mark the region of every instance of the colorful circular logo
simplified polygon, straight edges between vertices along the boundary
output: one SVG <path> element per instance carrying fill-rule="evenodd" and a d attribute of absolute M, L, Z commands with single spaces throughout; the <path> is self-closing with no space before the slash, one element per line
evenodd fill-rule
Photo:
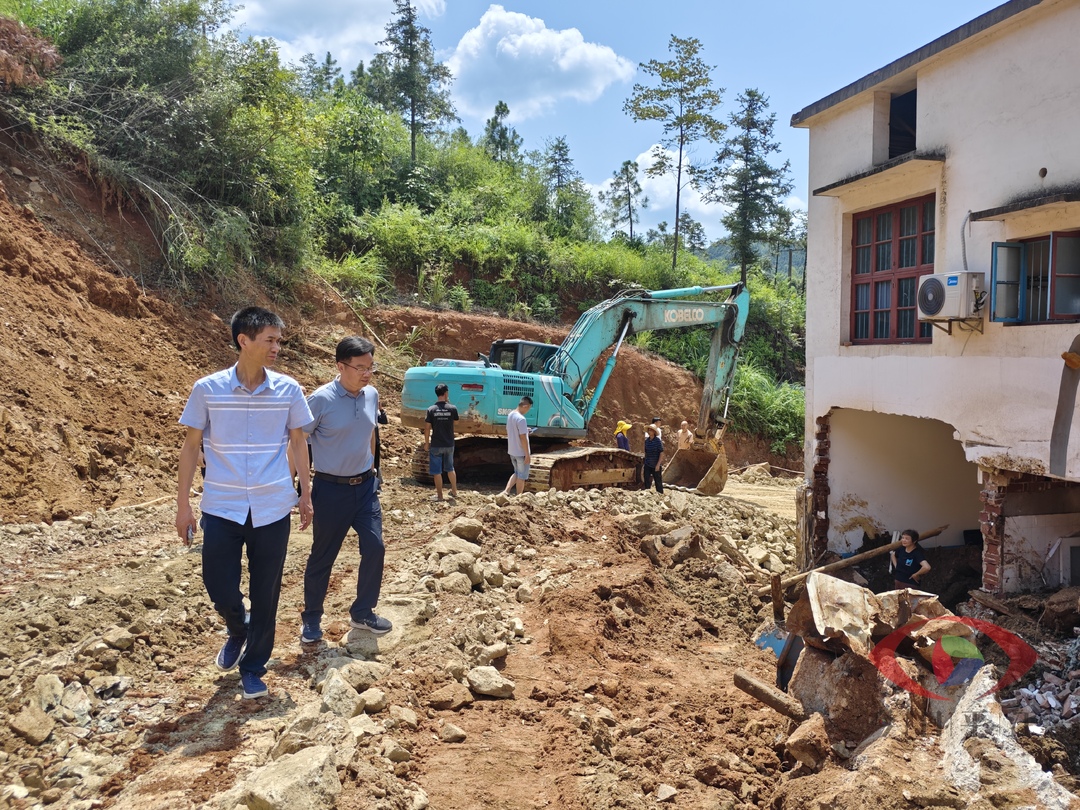
<path fill-rule="evenodd" d="M 998 645 L 1009 658 L 1008 667 L 997 683 L 980 697 L 994 693 L 1020 679 L 1035 663 L 1037 654 L 1031 646 L 1014 634 L 990 622 L 957 616 L 924 619 L 908 623 L 894 631 L 874 647 L 870 655 L 871 662 L 893 684 L 913 694 L 928 698 L 945 700 L 949 697 L 928 690 L 908 676 L 900 666 L 896 658 L 897 647 L 915 630 L 932 621 L 947 621 L 953 624 L 962 624 L 983 633 Z M 965 637 L 950 634 L 936 641 L 931 656 L 934 674 L 939 685 L 947 687 L 969 682 L 986 662 L 977 647 Z"/>

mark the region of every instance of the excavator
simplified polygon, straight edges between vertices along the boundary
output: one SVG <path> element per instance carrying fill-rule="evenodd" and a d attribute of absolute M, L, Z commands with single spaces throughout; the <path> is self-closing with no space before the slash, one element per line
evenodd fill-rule
<path fill-rule="evenodd" d="M 506 417 L 526 394 L 534 403 L 526 418 L 530 429 L 532 464 L 526 488 L 533 491 L 603 486 L 632 487 L 640 478 L 642 456 L 613 447 L 572 446 L 570 441 L 584 439 L 625 340 L 635 332 L 715 325 L 698 419 L 691 448 L 674 452 L 673 435 L 667 442 L 665 484 L 681 485 L 707 495 L 719 493 L 727 481 L 727 462 L 722 442 L 737 360 L 749 310 L 749 295 L 743 284 L 659 290 L 628 289 L 584 312 L 560 346 L 517 339 L 497 339 L 486 356 L 479 352 L 476 360 L 438 358 L 406 371 L 401 398 L 401 424 L 421 429 L 437 383 L 445 383 L 459 412 L 454 466 L 460 473 L 480 468 L 509 469 L 505 442 L 494 438 L 506 435 Z M 427 453 L 420 447 L 413 458 L 411 472 L 419 482 L 431 482 Z M 727 301 L 685 299 L 728 290 Z M 601 359 L 614 346 L 601 369 Z"/>

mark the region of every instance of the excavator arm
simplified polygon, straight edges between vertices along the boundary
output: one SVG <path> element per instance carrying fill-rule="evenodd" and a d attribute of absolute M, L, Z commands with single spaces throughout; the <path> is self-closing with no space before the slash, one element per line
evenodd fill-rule
<path fill-rule="evenodd" d="M 726 416 L 733 378 L 749 309 L 749 295 L 741 284 L 708 287 L 693 287 L 656 291 L 630 291 L 598 304 L 584 314 L 548 363 L 544 372 L 562 377 L 567 395 L 583 415 L 587 424 L 595 411 L 625 339 L 636 332 L 713 325 L 714 329 L 704 391 L 697 424 L 699 438 L 721 427 Z M 609 357 L 594 391 L 589 395 L 586 389 L 604 353 L 614 344 L 615 348 Z M 727 301 L 688 301 L 683 299 L 723 290 L 731 291 Z"/>

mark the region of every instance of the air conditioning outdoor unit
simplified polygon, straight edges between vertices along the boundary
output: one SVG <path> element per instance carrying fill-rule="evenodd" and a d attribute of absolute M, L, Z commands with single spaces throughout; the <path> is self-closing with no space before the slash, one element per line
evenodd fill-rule
<path fill-rule="evenodd" d="M 984 298 L 983 287 L 984 274 L 980 272 L 966 271 L 953 273 L 925 275 L 919 278 L 917 295 L 918 319 L 926 321 L 976 318 L 981 316 L 981 305 Z"/>

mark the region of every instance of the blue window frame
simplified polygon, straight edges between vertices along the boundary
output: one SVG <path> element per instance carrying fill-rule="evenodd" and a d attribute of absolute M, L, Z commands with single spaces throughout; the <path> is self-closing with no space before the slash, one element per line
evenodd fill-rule
<path fill-rule="evenodd" d="M 1058 320 L 1080 320 L 1080 232 L 1056 233 L 1046 236 L 1020 241 L 993 243 L 991 269 L 991 320 L 1004 323 L 1048 323 Z"/>

